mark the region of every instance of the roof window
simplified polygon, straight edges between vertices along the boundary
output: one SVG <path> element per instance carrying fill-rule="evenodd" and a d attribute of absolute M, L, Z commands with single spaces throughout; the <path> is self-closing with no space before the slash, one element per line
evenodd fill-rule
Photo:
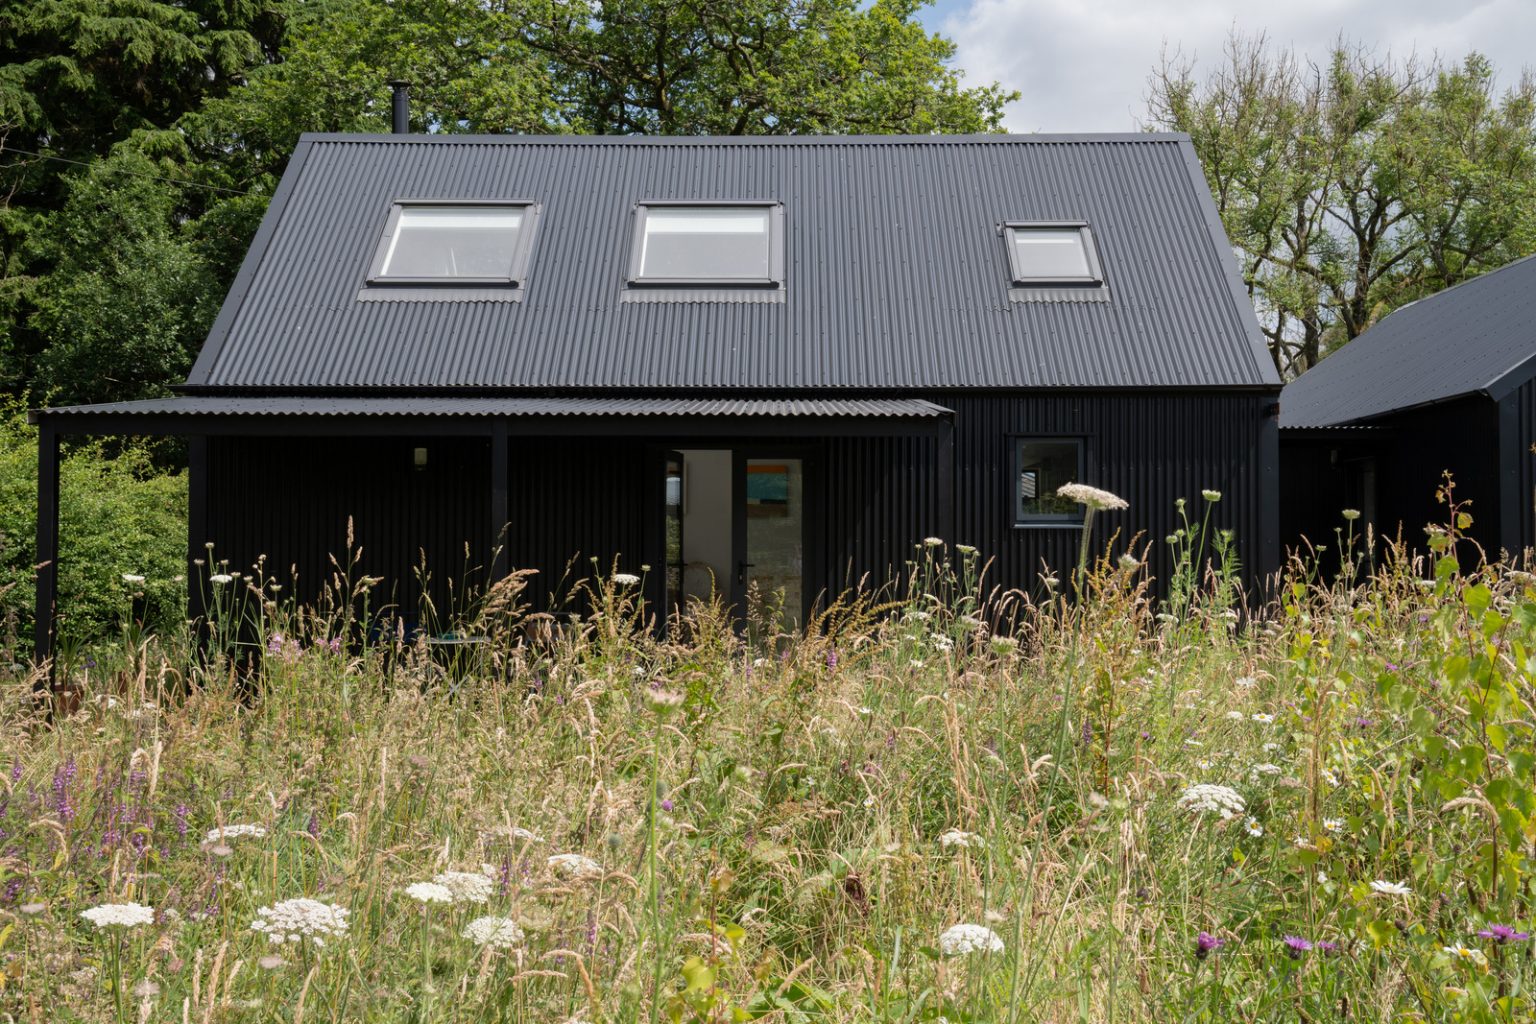
<path fill-rule="evenodd" d="M 1018 287 L 1039 286 L 1097 288 L 1105 284 L 1091 231 L 1085 222 L 1012 222 L 1005 224 L 1003 232 L 1009 253 L 1013 286 Z"/>
<path fill-rule="evenodd" d="M 463 285 L 518 285 L 526 275 L 529 247 L 536 208 L 529 202 L 491 202 L 400 200 L 393 205 L 370 270 L 368 284 Z"/>
<path fill-rule="evenodd" d="M 784 275 L 782 206 L 775 202 L 704 203 L 700 202 L 647 202 L 637 206 L 637 222 L 630 263 L 629 285 L 693 288 L 715 286 L 774 289 L 782 287 Z"/>

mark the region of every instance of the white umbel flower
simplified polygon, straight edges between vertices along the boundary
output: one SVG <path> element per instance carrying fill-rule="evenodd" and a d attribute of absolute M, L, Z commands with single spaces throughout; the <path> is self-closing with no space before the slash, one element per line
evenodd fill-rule
<path fill-rule="evenodd" d="M 950 829 L 938 835 L 938 841 L 941 847 L 946 848 L 954 846 L 964 848 L 979 847 L 985 844 L 982 837 L 974 833 L 956 829 Z"/>
<path fill-rule="evenodd" d="M 1371 882 L 1370 887 L 1372 891 L 1380 895 L 1391 896 L 1411 896 L 1411 890 L 1406 884 L 1377 879 Z"/>
<path fill-rule="evenodd" d="M 1244 798 L 1235 790 L 1226 786 L 1202 783 L 1189 786 L 1178 800 L 1180 806 L 1198 813 L 1218 814 L 1224 820 L 1243 815 L 1246 809 Z"/>
<path fill-rule="evenodd" d="M 267 836 L 267 830 L 264 826 L 255 824 L 237 824 L 213 828 L 206 833 L 204 843 L 212 843 L 246 837 L 259 839 Z"/>
<path fill-rule="evenodd" d="M 121 577 L 124 583 L 132 585 L 142 585 L 145 581 L 146 577 L 139 574 L 123 573 Z"/>
<path fill-rule="evenodd" d="M 598 862 L 581 854 L 571 853 L 553 855 L 547 858 L 547 865 L 558 875 L 568 879 L 579 880 L 594 879 L 602 876 L 603 868 Z"/>
<path fill-rule="evenodd" d="M 487 946 L 497 949 L 507 949 L 516 946 L 523 940 L 524 934 L 521 928 L 511 919 L 497 916 L 484 916 L 471 921 L 463 930 L 462 935 L 482 947 Z"/>
<path fill-rule="evenodd" d="M 612 576 L 613 583 L 619 586 L 634 586 L 640 584 L 640 577 L 636 575 L 627 573 L 617 573 Z"/>
<path fill-rule="evenodd" d="M 230 584 L 233 580 L 232 574 L 219 573 L 213 574 L 209 577 L 211 583 L 219 585 Z"/>
<path fill-rule="evenodd" d="M 403 891 L 405 895 L 423 904 L 444 903 L 454 903 L 454 893 L 448 886 L 435 882 L 417 882 L 406 887 Z"/>
<path fill-rule="evenodd" d="M 80 915 L 100 930 L 116 927 L 127 929 L 154 923 L 154 909 L 134 902 L 119 904 L 103 904 L 83 911 Z"/>
<path fill-rule="evenodd" d="M 1084 484 L 1068 483 L 1058 488 L 1056 492 L 1058 496 L 1084 505 L 1097 511 L 1120 510 L 1128 508 L 1129 504 L 1126 500 L 1108 491 Z"/>
<path fill-rule="evenodd" d="M 326 939 L 344 937 L 348 930 L 349 909 L 309 898 L 294 898 L 261 908 L 251 926 L 252 930 L 267 934 L 270 944 L 280 945 L 286 942 L 296 944 L 306 939 L 323 948 Z"/>
<path fill-rule="evenodd" d="M 964 956 L 974 952 L 991 952 L 1002 953 L 1006 947 L 997 934 L 985 926 L 966 923 L 952 925 L 939 936 L 939 948 L 945 956 Z"/>
<path fill-rule="evenodd" d="M 432 882 L 447 889 L 456 903 L 466 903 L 483 904 L 489 901 L 493 891 L 493 882 L 485 874 L 474 872 L 446 871 L 435 876 Z"/>

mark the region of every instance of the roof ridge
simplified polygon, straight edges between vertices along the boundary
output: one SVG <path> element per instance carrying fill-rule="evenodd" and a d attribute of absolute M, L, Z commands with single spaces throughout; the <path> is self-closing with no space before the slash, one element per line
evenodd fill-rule
<path fill-rule="evenodd" d="M 629 136 L 566 134 L 411 134 L 322 132 L 301 134 L 301 140 L 330 143 L 506 145 L 701 146 L 921 145 L 1122 143 L 1177 143 L 1189 138 L 1185 132 L 997 133 L 939 134 L 732 136 L 707 135 Z"/>

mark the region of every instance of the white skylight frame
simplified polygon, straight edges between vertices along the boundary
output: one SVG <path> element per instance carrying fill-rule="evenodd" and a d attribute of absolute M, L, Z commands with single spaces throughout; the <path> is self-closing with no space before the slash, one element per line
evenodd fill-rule
<path fill-rule="evenodd" d="M 399 198 L 392 201 L 385 227 L 376 246 L 367 277 L 368 286 L 460 287 L 473 286 L 519 288 L 526 280 L 540 209 L 536 201 L 523 199 L 496 200 L 445 198 Z M 387 272 L 401 241 L 401 222 L 417 210 L 440 212 L 463 210 L 468 216 L 479 210 L 516 210 L 520 216 L 506 274 L 418 275 L 391 273 Z"/>
<path fill-rule="evenodd" d="M 1009 262 L 1012 287 L 1016 288 L 1055 287 L 1090 289 L 1103 288 L 1106 283 L 1093 232 L 1087 222 L 1078 220 L 1066 221 L 1037 221 L 1006 221 L 1001 227 Z M 1056 244 L 1069 245 L 1075 243 L 1083 258 L 1082 273 L 1042 273 L 1025 265 L 1020 252 L 1019 237 L 1026 234 L 1058 236 Z"/>
<path fill-rule="evenodd" d="M 626 283 L 631 289 L 667 289 L 772 290 L 783 289 L 785 281 L 784 205 L 778 200 L 691 200 L 645 200 L 636 204 L 633 235 Z M 732 275 L 718 274 L 678 276 L 645 272 L 650 221 L 653 212 L 697 211 L 704 213 L 716 211 L 733 212 L 744 210 L 760 211 L 764 214 L 767 275 Z"/>

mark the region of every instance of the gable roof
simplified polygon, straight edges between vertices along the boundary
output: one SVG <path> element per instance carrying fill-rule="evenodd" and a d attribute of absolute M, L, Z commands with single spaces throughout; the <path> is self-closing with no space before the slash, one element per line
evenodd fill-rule
<path fill-rule="evenodd" d="M 962 387 L 1278 387 L 1278 383 L 1194 153 L 1185 135 L 695 138 L 311 135 L 303 137 L 188 383 L 188 390 L 326 391 L 364 389 L 884 389 Z M 786 275 L 783 302 L 622 302 L 635 203 L 655 199 L 767 199 L 784 203 Z M 541 206 L 523 300 L 358 301 L 392 202 L 398 198 L 529 199 Z M 1006 220 L 1086 220 L 1099 246 L 1111 301 L 1010 301 L 1007 253 L 997 227 Z"/>
<path fill-rule="evenodd" d="M 1482 392 L 1497 400 L 1536 372 L 1536 257 L 1528 257 L 1395 310 L 1384 319 L 1285 387 L 1281 400 L 1281 428 L 1322 427 L 1365 420 L 1412 407 Z"/>

